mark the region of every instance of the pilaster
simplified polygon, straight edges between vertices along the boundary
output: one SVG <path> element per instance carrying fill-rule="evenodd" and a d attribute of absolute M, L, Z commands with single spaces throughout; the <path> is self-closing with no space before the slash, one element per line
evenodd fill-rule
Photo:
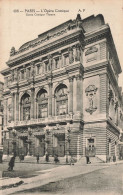
<path fill-rule="evenodd" d="M 34 108 L 35 110 L 34 105 L 34 97 L 35 89 L 33 88 L 31 88 L 31 117 L 33 120 L 34 116 Z"/>
<path fill-rule="evenodd" d="M 17 93 L 19 92 L 15 93 L 15 97 L 16 105 L 15 104 L 16 108 L 16 115 L 15 118 L 16 116 L 16 121 L 20 120 L 19 119 L 19 93 Z"/>
<path fill-rule="evenodd" d="M 47 84 L 49 85 L 49 102 L 48 106 L 49 106 L 48 110 L 49 116 L 52 116 L 52 83 Z"/>
<path fill-rule="evenodd" d="M 73 77 L 70 77 L 69 80 L 69 103 L 68 108 L 69 112 L 73 112 Z"/>
<path fill-rule="evenodd" d="M 82 97 L 81 93 L 82 95 L 81 88 L 81 75 L 76 75 L 76 111 L 79 111 L 80 113 L 82 105 L 81 103 L 82 101 Z"/>

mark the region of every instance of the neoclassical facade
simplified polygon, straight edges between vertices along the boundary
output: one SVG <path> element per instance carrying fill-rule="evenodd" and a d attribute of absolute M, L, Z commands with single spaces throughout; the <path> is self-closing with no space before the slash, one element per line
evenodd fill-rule
<path fill-rule="evenodd" d="M 53 157 L 55 153 L 62 157 L 69 155 L 79 158 L 86 155 L 95 156 L 105 161 L 109 158 L 113 158 L 113 156 L 118 156 L 118 143 L 123 124 L 123 95 L 121 89 L 118 85 L 118 76 L 121 72 L 121 68 L 111 33 L 109 25 L 104 23 L 103 15 L 91 16 L 82 20 L 79 13 L 75 20 L 70 20 L 40 35 L 35 39 L 24 44 L 17 51 L 12 47 L 9 60 L 7 61 L 8 68 L 1 72 L 5 77 L 4 96 L 4 130 L 5 134 L 4 149 L 4 154 L 12 154 L 13 152 L 17 155 L 23 154 L 36 156 L 39 152 L 39 156 L 44 156 L 46 152 Z"/>

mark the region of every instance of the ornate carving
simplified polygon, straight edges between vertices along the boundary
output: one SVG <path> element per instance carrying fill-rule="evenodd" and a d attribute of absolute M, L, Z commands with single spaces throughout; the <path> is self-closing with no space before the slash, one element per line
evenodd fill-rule
<path fill-rule="evenodd" d="M 31 76 L 34 77 L 35 76 L 34 63 L 35 62 L 32 62 L 30 63 L 31 67 Z"/>
<path fill-rule="evenodd" d="M 81 47 L 79 43 L 78 45 L 77 43 L 76 48 L 75 61 L 80 61 L 81 52 L 80 49 Z"/>
<path fill-rule="evenodd" d="M 109 103 L 114 97 L 113 92 L 110 88 L 109 86 L 108 95 Z"/>
<path fill-rule="evenodd" d="M 119 106 L 117 96 L 115 99 L 114 106 L 115 112 L 117 110 L 118 106 Z"/>
<path fill-rule="evenodd" d="M 10 81 L 13 82 L 14 80 L 14 70 L 11 70 L 11 72 Z"/>
<path fill-rule="evenodd" d="M 10 103 L 8 106 L 9 114 L 9 118 L 8 122 L 11 122 L 12 118 L 12 105 Z"/>
<path fill-rule="evenodd" d="M 10 52 L 10 56 L 11 56 L 15 55 L 15 51 L 16 53 L 15 48 L 16 47 L 12 47 Z"/>
<path fill-rule="evenodd" d="M 88 54 L 94 53 L 98 51 L 98 50 L 99 49 L 94 46 L 91 47 L 85 52 L 85 56 L 90 55 Z"/>
<path fill-rule="evenodd" d="M 92 116 L 92 113 L 96 111 L 97 109 L 97 107 L 93 105 L 93 100 L 97 90 L 98 89 L 94 86 L 96 85 L 89 85 L 86 89 L 85 91 L 86 95 L 87 96 L 88 96 L 89 103 L 89 107 L 85 109 L 87 111 L 85 112 L 89 112 Z"/>
<path fill-rule="evenodd" d="M 73 63 L 74 60 L 73 55 L 73 48 L 71 46 L 69 49 L 69 62 L 70 64 Z"/>
<path fill-rule="evenodd" d="M 76 80 L 80 80 L 82 78 L 81 74 L 77 74 L 79 75 L 75 75 Z"/>
<path fill-rule="evenodd" d="M 69 77 L 69 82 L 72 82 L 74 77 Z"/>
<path fill-rule="evenodd" d="M 18 71 L 19 70 L 15 69 L 14 74 L 14 80 L 17 81 L 18 81 Z"/>
<path fill-rule="evenodd" d="M 48 66 L 48 70 L 51 70 L 52 68 L 52 64 L 53 60 L 52 55 L 49 55 L 48 57 L 49 61 Z"/>
<path fill-rule="evenodd" d="M 68 24 L 68 25 L 67 29 L 70 30 L 71 30 L 71 24 Z"/>

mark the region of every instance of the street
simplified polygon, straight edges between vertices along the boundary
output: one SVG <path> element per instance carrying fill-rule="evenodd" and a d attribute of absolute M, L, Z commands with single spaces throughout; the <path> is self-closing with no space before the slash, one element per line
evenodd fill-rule
<path fill-rule="evenodd" d="M 4 163 L 0 164 L 0 171 L 2 172 L 1 175 L 3 177 L 8 177 L 12 178 L 16 177 L 25 178 L 31 177 L 40 174 L 36 171 L 50 169 L 54 167 L 55 167 L 59 166 L 55 164 L 42 164 L 32 163 L 34 164 L 30 163 L 15 163 L 14 170 L 15 171 L 7 171 L 8 167 L 8 162 L 2 162 Z"/>
<path fill-rule="evenodd" d="M 18 192 L 14 194 L 44 194 L 42 195 L 51 194 L 64 194 L 69 195 L 67 194 L 76 195 L 82 195 L 80 194 L 87 195 L 85 194 L 94 195 L 96 194 L 101 195 L 119 195 L 123 194 L 123 164 L 115 164 L 117 165 L 112 165 L 108 167 L 100 169 L 101 170 L 96 170 L 92 172 L 86 174 L 82 174 L 74 177 L 65 179 L 55 182 L 50 182 L 49 184 L 39 187 L 32 189 L 26 190 L 22 192 Z M 79 167 L 82 169 L 85 167 L 83 166 Z"/>

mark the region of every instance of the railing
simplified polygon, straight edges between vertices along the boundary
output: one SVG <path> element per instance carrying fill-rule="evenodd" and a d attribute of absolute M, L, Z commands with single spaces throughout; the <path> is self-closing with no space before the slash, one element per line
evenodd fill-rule
<path fill-rule="evenodd" d="M 54 116 L 46 118 L 41 118 L 28 120 L 20 121 L 11 121 L 8 125 L 8 127 L 21 126 L 25 126 L 39 124 L 46 124 L 50 123 L 59 122 L 69 121 L 73 119 L 73 115 L 65 114 L 67 115 Z"/>

